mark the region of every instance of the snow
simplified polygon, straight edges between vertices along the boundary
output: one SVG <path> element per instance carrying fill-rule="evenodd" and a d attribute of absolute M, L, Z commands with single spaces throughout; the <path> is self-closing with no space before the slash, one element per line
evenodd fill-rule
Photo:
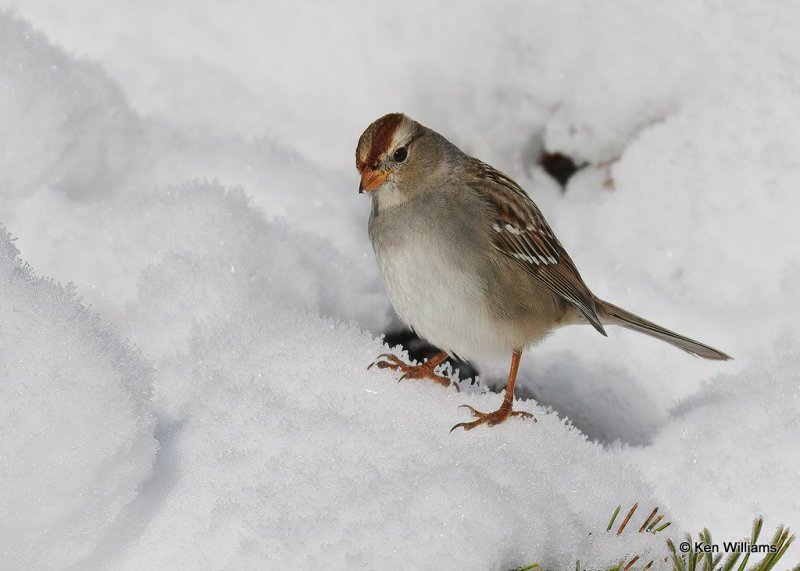
<path fill-rule="evenodd" d="M 773 354 L 764 355 L 764 363 L 747 370 L 738 377 L 718 376 L 703 386 L 699 391 L 676 406 L 669 422 L 648 447 L 623 451 L 623 455 L 630 454 L 655 486 L 657 496 L 688 521 L 695 522 L 695 528 L 713 519 L 716 534 L 729 537 L 746 536 L 746 523 L 756 514 L 768 514 L 773 523 L 794 521 L 800 511 L 800 499 L 791 490 L 797 477 L 796 458 L 800 457 L 800 442 L 791 436 L 800 429 L 800 418 L 797 413 L 800 402 L 800 381 L 797 374 L 800 358 L 796 349 L 778 346 Z M 672 458 L 671 469 L 682 474 L 684 478 L 663 478 L 664 467 L 663 458 Z M 763 485 L 770 489 L 765 495 L 759 488 Z"/>
<path fill-rule="evenodd" d="M 0 300 L 0 506 L 2 563 L 13 568 L 367 568 L 508 569 L 537 560 L 551 567 L 610 564 L 629 554 L 662 555 L 665 535 L 613 537 L 603 530 L 616 504 L 662 507 L 673 521 L 672 537 L 708 526 L 717 539 L 744 537 L 754 516 L 765 515 L 767 525 L 800 525 L 797 499 L 800 362 L 798 356 L 800 257 L 794 213 L 800 212 L 798 7 L 792 3 L 713 2 L 547 2 L 404 4 L 245 2 L 104 3 L 1 0 L 0 25 L 0 273 L 4 294 Z M 489 411 L 498 405 L 508 363 L 478 363 L 483 380 L 458 392 L 365 368 L 384 348 L 379 338 L 393 320 L 366 235 L 367 201 L 358 196 L 352 156 L 358 134 L 377 116 L 396 109 L 407 112 L 516 178 L 534 196 L 595 294 L 734 355 L 733 363 L 703 362 L 642 336 L 613 329 L 606 340 L 587 327 L 562 330 L 523 357 L 517 407 L 534 412 L 537 420 L 449 434 L 450 426 L 468 417 L 460 403 Z M 588 162 L 563 192 L 535 163 L 542 147 Z"/>
<path fill-rule="evenodd" d="M 190 399 L 182 413 L 179 433 L 170 438 L 181 475 L 143 533 L 115 564 L 121 568 L 258 568 L 266 562 L 277 568 L 317 567 L 373 569 L 377 564 L 400 568 L 426 568 L 433 560 L 445 567 L 511 568 L 536 554 L 550 564 L 583 557 L 606 559 L 624 555 L 611 536 L 592 543 L 588 535 L 601 529 L 610 513 L 606 497 L 616 495 L 621 487 L 652 505 L 652 492 L 634 468 L 603 464 L 603 450 L 551 413 L 539 412 L 538 424 L 507 425 L 496 432 L 448 434 L 459 403 L 498 407 L 500 395 L 463 397 L 434 385 L 395 384 L 388 373 L 375 375 L 363 367 L 382 347 L 367 335 L 342 324 L 279 311 L 255 315 L 235 315 L 209 330 L 199 329 L 179 370 L 202 399 Z M 660 539 L 640 536 L 634 549 L 659 551 Z M 550 526 L 564 531 L 556 540 L 546 531 Z M 585 472 L 594 464 L 598 479 L 586 479 Z M 539 510 L 547 504 L 546 526 Z"/>
<path fill-rule="evenodd" d="M 150 363 L 77 300 L 73 287 L 63 287 L 33 275 L 30 267 L 22 262 L 8 233 L 0 227 L 0 281 L 3 293 L 0 303 L 0 423 L 3 437 L 0 441 L 0 514 L 7 523 L 0 534 L 0 551 L 8 568 L 57 568 L 81 562 L 104 542 L 115 520 L 136 497 L 139 485 L 151 475 L 157 448 L 150 395 L 154 373 Z"/>

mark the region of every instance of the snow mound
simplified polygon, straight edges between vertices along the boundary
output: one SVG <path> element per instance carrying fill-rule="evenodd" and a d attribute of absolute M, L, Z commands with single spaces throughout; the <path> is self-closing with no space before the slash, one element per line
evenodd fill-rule
<path fill-rule="evenodd" d="M 465 402 L 487 410 L 499 406 L 501 395 L 460 394 L 428 383 L 396 382 L 390 373 L 365 369 L 382 345 L 354 328 L 311 316 L 255 307 L 195 329 L 190 348 L 172 374 L 162 374 L 159 382 L 168 383 L 180 375 L 193 396 L 163 447 L 172 453 L 166 460 L 179 473 L 146 529 L 121 558 L 111 561 L 113 568 L 261 568 L 267 561 L 272 568 L 328 567 L 332 569 L 421 568 L 450 569 L 508 569 L 538 560 L 553 568 L 577 559 L 605 564 L 633 552 L 656 555 L 664 552 L 663 538 L 636 534 L 624 541 L 603 532 L 616 502 L 656 505 L 649 487 L 630 467 L 605 461 L 602 447 L 531 402 L 519 402 L 517 406 L 537 413 L 538 423 L 516 420 L 491 430 L 447 433 L 451 426 L 466 417 L 456 406 Z"/>
<path fill-rule="evenodd" d="M 0 227 L 0 372 L 0 490 L 0 518 L 7 523 L 0 534 L 0 549 L 5 564 L 15 568 L 61 568 L 79 562 L 101 544 L 111 525 L 137 493 L 137 489 L 150 474 L 157 449 L 150 398 L 153 370 L 147 361 L 78 301 L 73 287 L 63 287 L 33 275 L 30 267 L 21 261 L 8 233 Z"/>
<path fill-rule="evenodd" d="M 226 315 L 242 307 L 281 309 L 301 309 L 315 314 L 337 317 L 380 328 L 386 317 L 386 304 L 382 293 L 371 279 L 371 270 L 339 254 L 320 238 L 298 232 L 280 221 L 268 222 L 240 189 L 227 189 L 218 183 L 200 181 L 115 204 L 116 223 L 126 223 L 128 231 L 124 235 L 133 237 L 124 247 L 143 262 L 135 268 L 141 272 L 135 299 L 127 308 L 126 329 L 134 338 L 142 340 L 142 347 L 151 355 L 169 354 L 173 351 L 185 349 L 191 327 L 195 322 L 202 323 L 218 315 Z M 108 267 L 115 262 L 108 258 Z"/>
<path fill-rule="evenodd" d="M 161 122 L 138 116 L 98 64 L 72 59 L 50 44 L 27 23 L 0 10 L 0 50 L 7 65 L 0 66 L 0 142 L 8 151 L 0 159 L 0 192 L 7 193 L 2 204 L 3 220 L 13 228 L 27 261 L 56 279 L 81 284 L 85 298 L 123 329 L 126 305 L 135 301 L 139 276 L 150 265 L 161 263 L 163 256 L 201 256 L 211 247 L 221 264 L 228 251 L 240 252 L 246 259 L 229 258 L 225 267 L 241 270 L 232 280 L 251 279 L 252 289 L 298 301 L 303 295 L 306 309 L 354 320 L 379 332 L 386 322 L 388 309 L 360 222 L 369 206 L 357 196 L 357 183 L 319 168 L 293 153 L 264 141 L 246 141 L 233 137 L 196 137 Z M 218 183 L 186 183 L 203 178 L 224 176 L 228 185 L 247 184 L 248 198 L 239 190 L 226 194 Z M 288 269 L 292 259 L 296 282 L 273 279 L 273 273 Z M 230 248 L 233 241 L 250 242 L 250 248 Z M 145 339 L 141 345 L 150 350 L 154 344 Z"/>
<path fill-rule="evenodd" d="M 373 279 L 372 268 L 341 255 L 320 238 L 293 230 L 282 222 L 267 222 L 239 189 L 227 189 L 217 183 L 195 182 L 161 192 L 123 200 L 114 206 L 116 225 L 123 224 L 126 230 L 106 258 L 97 260 L 96 272 L 100 267 L 115 268 L 120 274 L 119 283 L 125 283 L 126 274 L 137 272 L 137 286 L 120 319 L 122 329 L 156 360 L 159 370 L 172 369 L 174 357 L 188 351 L 195 327 L 213 327 L 217 320 L 239 314 L 243 308 L 261 313 L 294 311 L 331 317 L 379 329 L 387 322 L 387 302 Z M 159 405 L 174 412 L 194 397 L 191 380 L 189 385 L 156 382 Z M 89 239 L 96 239 L 107 230 L 103 229 Z M 128 261 L 123 267 L 118 260 Z"/>
<path fill-rule="evenodd" d="M 750 534 L 746 523 L 759 514 L 766 516 L 766 534 L 779 524 L 795 527 L 800 508 L 800 500 L 796 492 L 797 470 L 791 459 L 800 458 L 800 443 L 796 436 L 800 428 L 800 353 L 794 340 L 766 358 L 762 365 L 748 369 L 736 376 L 720 375 L 708 383 L 696 394 L 675 407 L 671 421 L 654 439 L 652 447 L 624 449 L 621 454 L 639 465 L 654 485 L 658 497 L 681 515 L 681 522 L 686 528 L 697 532 L 707 525 L 715 535 L 715 540 L 737 540 Z M 793 562 L 794 550 L 786 562 Z"/>
<path fill-rule="evenodd" d="M 42 186 L 56 186 L 65 195 L 76 198 L 85 198 L 88 194 L 100 192 L 136 168 L 142 149 L 136 149 L 141 139 L 141 131 L 137 116 L 132 112 L 120 90 L 95 63 L 71 58 L 50 44 L 26 22 L 0 11 L 0 52 L 3 56 L 3 64 L 0 68 L 0 137 L 5 151 L 0 157 L 0 195 L 11 193 L 21 195 L 32 192 Z"/>

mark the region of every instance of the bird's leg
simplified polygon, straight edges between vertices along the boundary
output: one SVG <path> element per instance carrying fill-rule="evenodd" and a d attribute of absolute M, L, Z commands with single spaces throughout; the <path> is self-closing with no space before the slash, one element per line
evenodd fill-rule
<path fill-rule="evenodd" d="M 429 358 L 426 362 L 420 365 L 411 365 L 404 362 L 395 355 L 387 353 L 381 354 L 368 368 L 375 366 L 381 369 L 389 369 L 404 372 L 399 381 L 410 379 L 420 380 L 426 378 L 431 380 L 446 387 L 451 385 L 450 379 L 434 372 L 435 368 L 448 358 L 448 354 L 442 351 Z M 455 385 L 456 389 L 460 392 L 459 386 Z"/>
<path fill-rule="evenodd" d="M 518 371 L 521 355 L 521 351 L 514 351 L 509 376 L 506 392 L 503 402 L 497 411 L 489 413 L 483 413 L 468 405 L 461 405 L 461 407 L 468 408 L 477 420 L 470 422 L 460 423 L 452 427 L 451 432 L 460 427 L 466 430 L 470 430 L 483 424 L 490 426 L 502 423 L 512 416 L 518 416 L 524 418 L 533 418 L 533 414 L 526 412 L 513 410 L 514 388 Z"/>

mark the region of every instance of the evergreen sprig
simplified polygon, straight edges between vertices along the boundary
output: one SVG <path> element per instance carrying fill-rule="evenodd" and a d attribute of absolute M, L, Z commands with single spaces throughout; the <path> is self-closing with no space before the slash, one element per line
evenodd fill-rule
<path fill-rule="evenodd" d="M 668 553 L 663 562 L 672 561 L 672 571 L 771 571 L 783 557 L 796 536 L 786 527 L 779 525 L 769 545 L 770 549 L 760 561 L 747 567 L 753 552 L 736 552 L 729 553 L 723 560 L 723 554 L 715 554 L 712 550 L 692 549 L 695 543 L 701 546 L 713 546 L 712 536 L 707 528 L 698 534 L 698 541 L 694 542 L 690 534 L 684 536 L 690 547 L 687 553 L 678 552 L 671 538 L 666 539 Z M 671 525 L 670 521 L 662 523 L 663 515 L 657 515 L 659 508 L 655 507 L 639 527 L 637 532 L 657 534 Z M 639 504 L 635 503 L 622 520 L 615 532 L 613 528 L 622 507 L 618 504 L 609 521 L 605 531 L 621 536 L 631 522 Z M 607 571 L 632 571 L 636 563 L 643 563 L 639 555 L 633 555 L 630 559 L 626 557 Z M 759 517 L 754 520 L 748 545 L 756 545 L 763 526 L 763 518 Z M 538 562 L 516 568 L 511 571 L 545 571 Z M 656 561 L 651 559 L 642 567 L 642 571 L 649 571 Z M 583 571 L 579 560 L 575 566 L 576 571 Z M 792 568 L 792 571 L 800 571 L 800 563 Z"/>

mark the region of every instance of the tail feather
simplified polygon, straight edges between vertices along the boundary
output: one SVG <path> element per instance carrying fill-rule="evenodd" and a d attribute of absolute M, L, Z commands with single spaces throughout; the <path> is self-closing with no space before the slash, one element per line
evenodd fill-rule
<path fill-rule="evenodd" d="M 597 309 L 603 323 L 616 325 L 645 334 L 663 341 L 681 349 L 695 356 L 713 360 L 730 360 L 730 356 L 714 348 L 671 331 L 603 300 L 596 299 Z"/>

